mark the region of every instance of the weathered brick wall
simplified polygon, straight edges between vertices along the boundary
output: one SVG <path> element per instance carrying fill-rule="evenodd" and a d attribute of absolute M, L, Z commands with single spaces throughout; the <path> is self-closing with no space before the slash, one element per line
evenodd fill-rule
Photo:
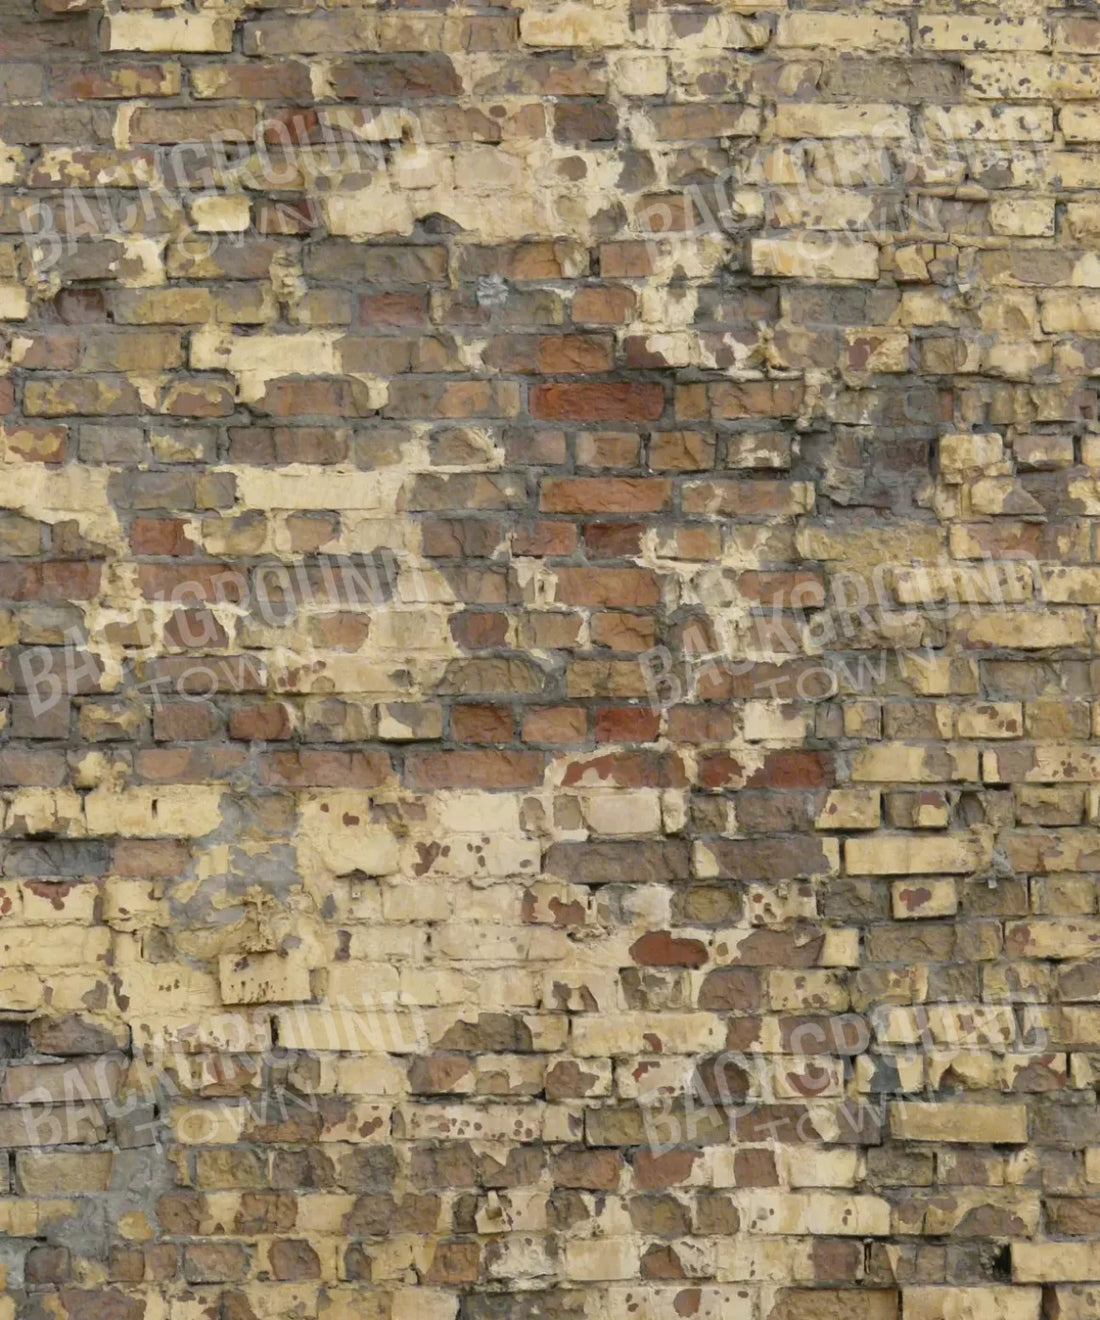
<path fill-rule="evenodd" d="M 1100 1315 L 1100 961 L 1097 665 L 1100 317 L 1100 21 L 1028 0 L 997 6 L 626 0 L 471 5 L 142 0 L 4 0 L 0 19 L 0 992 L 0 1320 L 1081 1320 Z"/>

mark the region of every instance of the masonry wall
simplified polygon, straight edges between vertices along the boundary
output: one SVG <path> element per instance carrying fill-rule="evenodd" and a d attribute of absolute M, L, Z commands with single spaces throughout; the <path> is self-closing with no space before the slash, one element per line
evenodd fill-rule
<path fill-rule="evenodd" d="M 0 1320 L 1090 1320 L 1100 1312 L 1100 758 L 1096 655 L 1100 494 L 1100 20 L 1027 0 L 996 6 L 707 3 L 320 4 L 5 0 L 0 38 Z"/>

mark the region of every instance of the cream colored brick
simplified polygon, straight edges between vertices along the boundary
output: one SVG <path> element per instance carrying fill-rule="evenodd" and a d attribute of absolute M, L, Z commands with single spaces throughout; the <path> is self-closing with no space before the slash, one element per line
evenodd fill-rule
<path fill-rule="evenodd" d="M 1030 566 L 1026 564 L 988 564 L 973 569 L 967 566 L 949 567 L 930 565 L 911 569 L 899 568 L 894 571 L 894 587 L 899 603 L 925 605 L 943 603 L 954 604 L 1018 604 L 1029 600 L 1033 593 L 1033 578 Z M 967 662 L 960 659 L 954 662 L 957 668 L 963 668 Z M 951 665 L 951 657 L 939 657 L 943 664 Z M 943 689 L 944 693 L 952 690 L 949 684 Z"/>
<path fill-rule="evenodd" d="M 621 1238 L 567 1241 L 565 1245 L 565 1274 L 567 1278 L 578 1281 L 593 1281 L 635 1278 L 639 1265 L 638 1248 L 632 1240 Z"/>
<path fill-rule="evenodd" d="M 100 836 L 118 835 L 145 837 L 198 837 L 212 832 L 221 822 L 222 789 L 196 785 L 165 785 L 154 788 L 129 787 L 120 792 L 98 787 L 85 798 L 85 813 L 89 835 Z"/>
<path fill-rule="evenodd" d="M 604 1017 L 583 1015 L 573 1019 L 572 1048 L 577 1055 L 582 1057 L 654 1052 L 654 1041 L 665 1042 L 664 1049 L 690 1053 L 721 1049 L 725 1039 L 724 1025 L 712 1014 L 700 1012 L 662 1014 L 620 1013 Z"/>
<path fill-rule="evenodd" d="M 988 17 L 920 13 L 917 18 L 917 32 L 920 45 L 929 50 L 956 51 L 1040 51 L 1051 49 L 1051 35 L 1043 18 L 1006 16 Z"/>
<path fill-rule="evenodd" d="M 173 1132 L 177 1140 L 185 1145 L 231 1144 L 239 1139 L 243 1130 L 246 1111 L 243 1106 L 226 1104 L 197 1104 L 193 1105 L 174 1105 L 169 1115 Z"/>
<path fill-rule="evenodd" d="M 628 42 L 629 30 L 625 9 L 619 6 L 603 7 L 575 3 L 571 0 L 565 0 L 560 4 L 548 9 L 527 8 L 520 14 L 520 38 L 523 43 L 536 47 L 596 47 L 603 48 L 621 46 Z"/>
<path fill-rule="evenodd" d="M 1020 1283 L 1060 1283 L 1079 1280 L 1100 1280 L 1100 1243 L 1060 1241 L 1039 1243 L 1015 1242 L 1011 1244 L 1012 1271 L 1013 1279 Z"/>
<path fill-rule="evenodd" d="M 1067 566 L 1060 565 L 1040 568 L 1041 594 L 1043 599 L 1052 604 L 1070 603 L 1077 604 L 1100 604 L 1100 568 Z"/>
<path fill-rule="evenodd" d="M 1065 204 L 1065 219 L 1066 229 L 1071 237 L 1078 240 L 1097 236 L 1100 232 L 1100 204 L 1092 202 L 1074 202 Z"/>
<path fill-rule="evenodd" d="M 30 971 L 16 968 L 0 968 L 0 1010 L 19 1013 L 31 1011 L 41 1006 L 44 995 L 44 987 L 37 975 Z"/>
<path fill-rule="evenodd" d="M 419 1286 L 415 1288 L 398 1288 L 393 1291 L 389 1315 L 391 1320 L 455 1320 L 459 1307 L 460 1297 L 451 1292 Z M 357 1290 L 360 1303 L 364 1294 L 361 1290 Z M 357 1314 L 354 1320 L 360 1320 Z"/>
<path fill-rule="evenodd" d="M 994 1105 L 958 1103 L 927 1103 L 904 1101 L 889 1105 L 890 1134 L 898 1140 L 988 1145 L 993 1144 L 1022 1144 L 1027 1142 L 1027 1108 L 1021 1104 Z"/>
<path fill-rule="evenodd" d="M 631 792 L 585 794 L 580 798 L 582 815 L 590 830 L 596 835 L 639 835 L 659 833 L 662 825 L 661 797 L 658 791 L 644 789 Z"/>
<path fill-rule="evenodd" d="M 1007 947 L 1015 957 L 1069 959 L 1095 956 L 1100 946 L 1100 918 L 1084 916 L 1059 918 L 1034 918 L 1006 924 L 1005 934 Z"/>
<path fill-rule="evenodd" d="M 862 1160 L 858 1151 L 843 1149 L 825 1149 L 792 1145 L 783 1148 L 779 1153 L 790 1185 L 794 1188 L 833 1187 L 853 1187 L 861 1175 Z"/>
<path fill-rule="evenodd" d="M 793 704 L 750 699 L 743 708 L 744 736 L 749 742 L 771 742 L 801 743 L 809 733 L 810 715 L 806 710 Z"/>
<path fill-rule="evenodd" d="M 902 139 L 909 136 L 909 116 L 906 108 L 881 104 L 836 106 L 808 103 L 784 103 L 777 106 L 773 129 L 779 137 L 800 138 L 873 137 L 876 141 Z"/>
<path fill-rule="evenodd" d="M 878 827 L 881 817 L 881 795 L 877 789 L 831 789 L 815 822 L 815 828 L 822 830 L 874 829 Z"/>
<path fill-rule="evenodd" d="M 1048 333 L 1056 333 L 1072 331 L 1100 331 L 1100 294 L 1094 294 L 1061 290 L 1055 290 L 1041 295 L 1041 328 Z"/>
<path fill-rule="evenodd" d="M 846 967 L 856 967 L 860 965 L 859 932 L 856 928 L 829 928 L 824 931 L 824 940 L 819 961 L 821 966 Z"/>
<path fill-rule="evenodd" d="M 889 1234 L 890 1214 L 889 1203 L 877 1196 L 851 1196 L 821 1191 L 804 1192 L 758 1191 L 747 1195 L 742 1215 L 744 1231 L 762 1234 L 884 1236 Z"/>
<path fill-rule="evenodd" d="M 0 284 L 0 320 L 25 320 L 29 314 L 30 306 L 27 290 L 20 285 Z"/>
<path fill-rule="evenodd" d="M 990 203 L 990 223 L 995 233 L 1011 236 L 1053 236 L 1055 231 L 1055 202 L 1053 198 L 997 198 Z"/>
<path fill-rule="evenodd" d="M 979 758 L 978 749 L 961 744 L 949 744 L 930 748 L 917 744 L 885 742 L 858 749 L 852 756 L 851 778 L 857 782 L 906 783 L 925 783 L 962 781 L 976 781 L 979 777 Z"/>
<path fill-rule="evenodd" d="M 966 473 L 994 471 L 1004 460 L 1004 445 L 1000 435 L 990 432 L 969 434 L 949 434 L 941 436 L 938 443 L 940 471 L 961 481 Z"/>
<path fill-rule="evenodd" d="M 1053 1286 L 1047 1291 L 1052 1300 L 1052 1306 L 1057 1307 L 1058 1320 L 1093 1320 L 1100 1305 L 1100 1287 L 1095 1284 L 1069 1284 Z"/>
<path fill-rule="evenodd" d="M 368 876 L 382 876 L 394 873 L 398 868 L 400 852 L 398 840 L 388 828 L 372 821 L 368 804 L 361 794 L 349 791 L 310 794 L 301 805 L 299 820 L 299 849 L 303 854 L 314 858 L 336 875 L 360 872 Z"/>
<path fill-rule="evenodd" d="M 199 232 L 217 233 L 244 232 L 250 226 L 250 203 L 247 197 L 237 196 L 211 195 L 197 198 L 191 204 L 192 221 Z"/>
<path fill-rule="evenodd" d="M 942 106 L 925 108 L 921 113 L 921 127 L 931 140 L 971 139 L 1004 142 L 1047 142 L 1053 137 L 1053 112 L 1048 107 L 1021 106 L 988 108 L 984 106 Z"/>
<path fill-rule="evenodd" d="M 1006 610 L 1001 612 L 984 614 L 960 623 L 960 629 L 972 644 L 985 646 L 1032 650 L 1087 645 L 1088 631 L 1083 611 L 1063 608 L 1042 613 L 1032 611 Z"/>
<path fill-rule="evenodd" d="M 954 915 L 958 907 L 957 887 L 955 880 L 930 878 L 926 880 L 897 881 L 892 884 L 892 912 L 896 919 L 922 919 Z"/>
<path fill-rule="evenodd" d="M 900 51 L 908 46 L 909 34 L 908 25 L 904 20 L 866 13 L 853 15 L 815 11 L 799 11 L 781 15 L 777 28 L 776 43 L 778 47 L 795 47 L 816 50 Z"/>
<path fill-rule="evenodd" d="M 223 955 L 219 961 L 219 981 L 222 1000 L 226 1004 L 259 1004 L 311 999 L 309 968 L 300 951 L 296 950 L 287 954 L 277 952 Z"/>
<path fill-rule="evenodd" d="M 1091 142 L 1100 141 L 1100 110 L 1090 105 L 1072 105 L 1062 107 L 1059 113 L 1059 126 L 1067 142 Z"/>
<path fill-rule="evenodd" d="M 956 717 L 955 731 L 958 736 L 964 738 L 992 739 L 1017 738 L 1023 735 L 1023 708 L 1020 702 L 992 702 L 960 708 Z"/>
<path fill-rule="evenodd" d="M 335 1059 L 336 1091 L 341 1094 L 368 1096 L 393 1096 L 405 1094 L 407 1089 L 407 1071 L 401 1063 L 384 1054 L 339 1056 Z"/>
<path fill-rule="evenodd" d="M 213 12 L 162 15 L 155 12 L 132 11 L 110 15 L 108 21 L 108 50 L 177 53 L 227 52 L 232 49 L 233 19 Z"/>
<path fill-rule="evenodd" d="M 359 1009 L 352 1007 L 335 1006 L 327 1008 L 303 1007 L 291 1010 L 281 1010 L 275 1015 L 280 1045 L 288 1049 L 403 1054 L 418 1052 L 422 1047 L 422 1025 L 416 1014 L 396 1006 L 391 1009 Z"/>
<path fill-rule="evenodd" d="M 843 1012 L 850 1006 L 845 974 L 821 969 L 774 969 L 767 974 L 767 993 L 773 1011 Z"/>
<path fill-rule="evenodd" d="M 754 274 L 840 281 L 877 279 L 879 266 L 879 252 L 874 245 L 839 234 L 835 242 L 825 242 L 818 238 L 786 239 L 755 239 L 750 244 L 751 269 Z"/>
<path fill-rule="evenodd" d="M 880 836 L 847 839 L 844 843 L 846 872 L 853 875 L 911 875 L 945 873 L 964 874 L 984 869 L 990 862 L 990 846 L 965 835 L 947 835 L 942 837 Z"/>

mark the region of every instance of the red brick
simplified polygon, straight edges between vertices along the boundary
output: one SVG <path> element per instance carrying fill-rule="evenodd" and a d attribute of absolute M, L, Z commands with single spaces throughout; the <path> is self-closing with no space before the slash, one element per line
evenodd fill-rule
<path fill-rule="evenodd" d="M 636 297 L 635 292 L 626 286 L 590 286 L 579 288 L 573 298 L 572 311 L 574 322 L 601 325 L 619 325 L 632 319 L 635 311 Z"/>
<path fill-rule="evenodd" d="M 512 551 L 514 555 L 528 557 L 568 556 L 575 550 L 578 542 L 578 533 L 576 527 L 566 522 L 542 521 L 515 529 L 512 540 Z"/>
<path fill-rule="evenodd" d="M 471 743 L 507 743 L 512 741 L 514 720 L 511 708 L 502 706 L 465 704 L 452 706 L 450 722 L 452 737 L 457 741 Z"/>
<path fill-rule="evenodd" d="M 657 736 L 660 724 L 660 713 L 647 707 L 607 707 L 597 710 L 595 716 L 595 738 L 597 742 L 652 742 Z"/>
<path fill-rule="evenodd" d="M 682 966 L 696 968 L 703 965 L 708 959 L 706 947 L 700 940 L 691 938 L 677 938 L 667 931 L 648 932 L 635 941 L 630 950 L 631 957 L 637 964 L 647 966 Z"/>
<path fill-rule="evenodd" d="M 652 478 L 625 478 L 599 477 L 595 478 L 554 478 L 543 481 L 540 504 L 543 511 L 553 513 L 652 513 L 667 508 L 671 497 L 671 486 L 668 481 Z"/>
<path fill-rule="evenodd" d="M 530 409 L 533 417 L 551 420 L 636 421 L 650 421 L 658 419 L 664 410 L 664 389 L 660 384 L 649 382 L 589 382 L 585 383 L 539 384 L 532 391 Z"/>
<path fill-rule="evenodd" d="M 274 741 L 286 739 L 292 734 L 292 723 L 290 713 L 286 705 L 280 702 L 262 702 L 248 705 L 232 712 L 229 722 L 230 737 L 247 741 Z"/>
<path fill-rule="evenodd" d="M 0 599 L 20 601 L 35 600 L 50 602 L 92 599 L 99 593 L 103 566 L 96 562 L 45 561 L 37 564 L 0 563 Z"/>
<path fill-rule="evenodd" d="M 522 730 L 523 742 L 565 745 L 585 740 L 587 731 L 587 713 L 583 707 L 565 706 L 531 709 L 524 714 Z"/>
<path fill-rule="evenodd" d="M 260 781 L 265 784 L 298 787 L 328 787 L 377 788 L 390 778 L 391 768 L 388 756 L 381 752 L 350 752 L 303 749 L 298 751 L 265 752 L 259 759 Z"/>
<path fill-rule="evenodd" d="M 589 606 L 630 606 L 643 607 L 655 605 L 660 597 L 660 586 L 658 578 L 651 570 L 639 568 L 595 568 L 577 567 L 556 569 L 556 599 L 559 604 Z"/>
<path fill-rule="evenodd" d="M 130 535 L 131 550 L 138 555 L 163 556 L 187 556 L 195 553 L 198 547 L 186 537 L 185 524 L 181 519 L 161 518 L 135 518 L 131 526 Z"/>

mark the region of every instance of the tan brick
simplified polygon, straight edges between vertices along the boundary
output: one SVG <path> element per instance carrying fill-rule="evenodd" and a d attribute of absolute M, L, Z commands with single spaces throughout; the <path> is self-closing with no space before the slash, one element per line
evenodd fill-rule
<path fill-rule="evenodd" d="M 1100 1277 L 1100 1245 L 1089 1242 L 1066 1242 L 1050 1243 L 1014 1242 L 1011 1247 L 1013 1280 L 1020 1283 L 1061 1283 L 1078 1280 L 1093 1280 Z"/>
<path fill-rule="evenodd" d="M 153 12 L 134 11 L 112 15 L 108 21 L 108 51 L 134 50 L 179 53 L 226 52 L 232 47 L 233 25 L 231 18 L 211 13 L 164 15 Z"/>
<path fill-rule="evenodd" d="M 753 274 L 843 281 L 877 279 L 879 267 L 878 250 L 874 245 L 856 240 L 842 239 L 835 244 L 828 244 L 816 239 L 796 240 L 764 239 L 752 240 L 750 256 Z"/>
<path fill-rule="evenodd" d="M 777 45 L 781 47 L 799 47 L 813 50 L 824 49 L 879 51 L 898 51 L 908 46 L 908 25 L 900 19 L 881 16 L 862 16 L 814 11 L 801 11 L 781 15 L 777 31 Z"/>
<path fill-rule="evenodd" d="M 889 1121 L 891 1135 L 901 1140 L 912 1141 L 975 1144 L 1023 1144 L 1027 1142 L 1027 1111 L 1025 1106 L 1017 1104 L 993 1105 L 957 1103 L 928 1103 L 912 1101 L 899 1102 L 890 1104 Z"/>

